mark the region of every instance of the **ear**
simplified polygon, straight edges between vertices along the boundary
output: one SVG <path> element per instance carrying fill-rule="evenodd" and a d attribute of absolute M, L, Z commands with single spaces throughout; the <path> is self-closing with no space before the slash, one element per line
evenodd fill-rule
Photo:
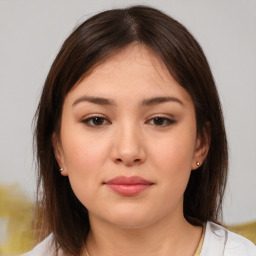
<path fill-rule="evenodd" d="M 66 176 L 68 176 L 67 169 L 65 167 L 64 155 L 63 152 L 61 142 L 59 137 L 55 132 L 52 137 L 52 143 L 54 151 L 54 154 L 57 162 L 59 166 L 59 171 L 61 168 L 64 170 L 60 171 L 61 175 Z"/>
<path fill-rule="evenodd" d="M 211 137 L 211 127 L 209 122 L 207 122 L 202 129 L 202 130 L 201 134 L 198 134 L 195 145 L 195 147 L 193 159 L 191 165 L 191 169 L 194 170 L 195 170 L 200 167 L 203 163 L 208 153 L 210 145 Z"/>

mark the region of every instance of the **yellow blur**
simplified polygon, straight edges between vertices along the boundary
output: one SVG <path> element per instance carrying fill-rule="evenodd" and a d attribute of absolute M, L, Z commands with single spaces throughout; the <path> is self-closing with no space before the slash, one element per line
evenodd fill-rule
<path fill-rule="evenodd" d="M 33 232 L 34 206 L 31 201 L 19 187 L 18 185 L 14 185 L 10 186 L 0 186 L 0 255 L 20 254 L 25 252 L 31 249 L 34 245 Z M 246 237 L 252 241 L 256 244 L 256 221 L 249 223 L 230 227 L 231 231 L 238 233 Z"/>

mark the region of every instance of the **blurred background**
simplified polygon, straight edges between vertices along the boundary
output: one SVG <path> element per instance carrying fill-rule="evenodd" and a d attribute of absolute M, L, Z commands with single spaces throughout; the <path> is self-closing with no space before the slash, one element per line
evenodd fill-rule
<path fill-rule="evenodd" d="M 32 234 L 33 206 L 36 188 L 35 169 L 32 147 L 33 130 L 32 121 L 43 84 L 51 64 L 64 40 L 72 31 L 74 27 L 98 12 L 111 8 L 124 7 L 134 4 L 143 4 L 152 6 L 160 9 L 179 21 L 188 28 L 200 43 L 208 59 L 218 87 L 225 117 L 230 153 L 229 179 L 225 198 L 223 222 L 233 230 L 246 236 L 256 243 L 256 169 L 255 165 L 256 151 L 256 75 L 256 0 L 225 0 L 206 1 L 202 0 L 151 0 L 145 1 L 103 0 L 0 0 L 0 141 L 0 255 L 17 254 L 28 250 L 33 244 Z"/>

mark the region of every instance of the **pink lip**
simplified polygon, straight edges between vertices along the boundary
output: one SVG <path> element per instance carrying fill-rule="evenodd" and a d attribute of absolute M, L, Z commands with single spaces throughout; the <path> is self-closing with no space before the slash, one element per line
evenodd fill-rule
<path fill-rule="evenodd" d="M 133 176 L 129 177 L 125 176 L 118 176 L 104 183 L 105 184 L 114 191 L 122 195 L 127 196 L 132 196 L 136 195 L 150 187 L 153 183 L 142 178 L 138 176 Z"/>

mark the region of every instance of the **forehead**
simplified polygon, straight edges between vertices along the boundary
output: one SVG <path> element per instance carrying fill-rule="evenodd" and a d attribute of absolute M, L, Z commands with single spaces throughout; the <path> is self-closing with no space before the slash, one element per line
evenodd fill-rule
<path fill-rule="evenodd" d="M 155 78 L 165 80 L 172 80 L 172 77 L 169 73 L 166 67 L 160 58 L 156 54 L 153 50 L 143 44 L 133 43 L 122 49 L 116 53 L 112 55 L 95 67 L 85 78 L 90 76 L 90 78 L 101 76 L 109 76 L 109 78 L 115 78 L 122 72 L 128 74 L 132 73 L 134 75 L 130 78 L 139 77 L 144 78 L 148 77 L 150 79 Z"/>
<path fill-rule="evenodd" d="M 133 95 L 137 97 L 149 94 L 150 97 L 156 96 L 160 96 L 159 93 L 162 96 L 173 96 L 172 93 L 178 95 L 185 100 L 191 100 L 190 96 L 186 90 L 178 84 L 169 72 L 161 59 L 156 54 L 153 50 L 143 45 L 135 43 L 137 44 L 132 44 L 121 50 L 105 60 L 95 67 L 78 82 L 73 88 L 69 94 L 80 96 L 78 94 L 91 94 L 99 96 L 105 96 L 105 94 L 108 96 L 116 97 L 121 94 L 129 95 Z"/>

